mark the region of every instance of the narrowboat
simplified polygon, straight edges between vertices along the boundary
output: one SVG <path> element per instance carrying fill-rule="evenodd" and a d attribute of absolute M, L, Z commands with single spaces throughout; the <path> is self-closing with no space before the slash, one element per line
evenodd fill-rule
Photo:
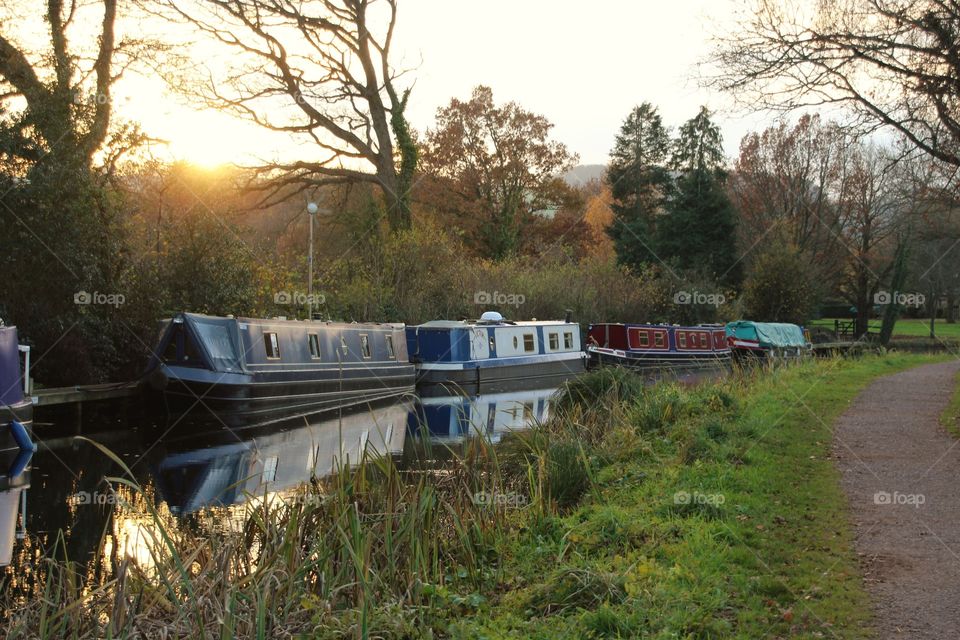
<path fill-rule="evenodd" d="M 252 427 L 239 433 L 224 429 L 206 431 L 176 428 L 151 453 L 149 466 L 160 497 L 175 515 L 185 515 L 206 507 L 224 507 L 241 504 L 252 497 L 287 493 L 315 478 L 324 478 L 335 472 L 340 465 L 355 464 L 364 456 L 372 457 L 401 454 L 412 401 L 396 398 L 378 403 L 366 409 L 344 412 L 334 411 L 314 416 L 284 429 Z"/>
<path fill-rule="evenodd" d="M 406 328 L 407 349 L 417 369 L 417 381 L 421 394 L 448 394 L 451 387 L 472 393 L 493 392 L 523 387 L 532 388 L 545 387 L 557 384 L 584 371 L 586 360 L 582 347 L 579 324 L 568 321 L 508 321 L 498 312 L 485 312 L 479 320 L 435 321 Z"/>
<path fill-rule="evenodd" d="M 28 374 L 24 374 L 21 364 L 17 330 L 16 326 L 3 326 L 0 320 L 0 475 L 16 475 L 17 469 L 25 468 L 24 455 L 31 454 L 36 448 L 31 439 L 33 412 L 32 400 L 28 392 Z"/>
<path fill-rule="evenodd" d="M 505 433 L 531 428 L 534 424 L 546 421 L 550 414 L 551 402 L 558 389 L 554 388 L 537 389 L 478 395 L 452 395 L 421 398 L 417 404 L 417 411 L 410 413 L 409 430 L 416 435 L 428 435 L 433 442 L 454 443 L 476 436 L 487 438 L 492 442 L 498 442 Z"/>
<path fill-rule="evenodd" d="M 783 359 L 798 358 L 810 353 L 812 348 L 802 328 L 797 325 L 788 323 L 764 323 L 744 320 L 728 323 L 725 328 L 726 337 L 734 358 L 739 361 L 754 359 Z"/>
<path fill-rule="evenodd" d="M 660 368 L 722 366 L 730 362 L 730 353 L 723 325 L 706 324 L 691 326 L 656 324 L 601 323 L 589 325 L 587 350 L 591 366 L 606 365 L 617 365 L 635 368 Z"/>
<path fill-rule="evenodd" d="M 415 368 L 408 360 L 403 324 L 369 324 L 221 317 L 182 313 L 164 323 L 159 341 L 142 381 L 147 393 L 162 399 L 167 410 L 180 413 L 206 408 L 218 418 L 236 416 L 260 419 L 272 416 L 278 419 L 379 400 L 413 391 Z"/>

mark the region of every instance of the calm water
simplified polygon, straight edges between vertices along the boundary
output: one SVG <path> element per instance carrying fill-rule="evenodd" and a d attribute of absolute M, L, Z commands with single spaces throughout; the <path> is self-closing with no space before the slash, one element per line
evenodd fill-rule
<path fill-rule="evenodd" d="M 38 415 L 34 433 L 40 448 L 32 459 L 27 488 L 0 491 L 0 563 L 7 560 L 10 566 L 0 568 L 0 584 L 26 598 L 42 587 L 34 577 L 38 566 L 51 555 L 76 561 L 89 580 L 96 582 L 112 574 L 120 559 L 128 554 L 148 562 L 146 542 L 156 535 L 153 509 L 167 528 L 234 527 L 245 521 L 245 507 L 267 497 L 292 495 L 313 479 L 327 475 L 341 463 L 356 461 L 363 454 L 402 457 L 429 433 L 431 443 L 455 444 L 480 434 L 495 442 L 511 431 L 521 430 L 548 418 L 555 387 L 471 396 L 401 398 L 358 409 L 337 411 L 272 425 L 224 425 L 212 416 L 178 419 L 140 415 L 136 406 L 87 408 L 81 421 L 73 414 L 61 417 Z M 711 371 L 682 374 L 681 382 L 692 383 L 723 374 Z M 126 478 L 140 487 L 139 492 L 108 478 Z"/>

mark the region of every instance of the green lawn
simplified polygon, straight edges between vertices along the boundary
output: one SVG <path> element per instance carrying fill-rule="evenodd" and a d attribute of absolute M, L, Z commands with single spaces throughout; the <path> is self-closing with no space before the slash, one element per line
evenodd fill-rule
<path fill-rule="evenodd" d="M 899 319 L 895 325 L 894 336 L 923 337 L 929 337 L 929 319 Z M 960 338 L 960 323 L 947 324 L 943 319 L 938 319 L 935 324 L 935 333 L 938 338 Z M 830 329 L 834 329 L 834 319 L 821 319 L 810 322 L 809 327 L 817 327 L 821 326 Z M 881 320 L 870 320 L 869 326 L 871 332 L 879 332 L 881 327 Z M 848 318 L 840 322 L 849 322 Z"/>

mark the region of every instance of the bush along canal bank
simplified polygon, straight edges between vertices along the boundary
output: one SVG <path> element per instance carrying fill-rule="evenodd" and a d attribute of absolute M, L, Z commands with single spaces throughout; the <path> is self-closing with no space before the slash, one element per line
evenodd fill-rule
<path fill-rule="evenodd" d="M 112 479 L 117 510 L 138 514 L 135 554 L 104 549 L 105 567 L 86 571 L 60 550 L 0 586 L 5 637 L 305 637 L 468 638 L 697 637 L 863 637 L 870 628 L 870 610 L 857 565 L 845 503 L 830 454 L 832 421 L 871 379 L 935 359 L 921 356 L 885 355 L 852 360 L 817 360 L 774 371 L 761 370 L 689 388 L 663 382 L 651 387 L 625 370 L 603 368 L 565 386 L 553 417 L 496 445 L 477 438 L 449 454 L 400 464 L 390 458 L 364 460 L 286 496 L 251 499 L 227 527 L 199 516 L 176 520 L 155 504 L 149 492 L 124 478 Z"/>

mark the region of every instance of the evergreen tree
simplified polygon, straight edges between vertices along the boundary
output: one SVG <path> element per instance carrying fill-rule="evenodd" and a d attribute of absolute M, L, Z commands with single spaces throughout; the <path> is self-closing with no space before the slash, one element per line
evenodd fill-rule
<path fill-rule="evenodd" d="M 644 264 L 658 261 L 654 245 L 657 213 L 662 209 L 669 190 L 670 178 L 666 167 L 670 149 L 669 135 L 656 108 L 647 102 L 633 109 L 624 122 L 616 139 L 606 178 L 612 190 L 614 220 L 608 231 L 614 243 L 619 263 L 638 268 Z"/>
<path fill-rule="evenodd" d="M 695 271 L 715 279 L 722 284 L 737 284 L 740 278 L 737 255 L 735 211 L 724 187 L 726 175 L 722 167 L 723 160 L 722 139 L 719 129 L 710 119 L 710 114 L 703 106 L 698 115 L 685 123 L 679 130 L 679 136 L 674 145 L 671 165 L 681 173 L 675 184 L 674 192 L 666 207 L 667 213 L 659 222 L 655 242 L 656 250 L 662 260 L 670 262 L 681 269 Z"/>

